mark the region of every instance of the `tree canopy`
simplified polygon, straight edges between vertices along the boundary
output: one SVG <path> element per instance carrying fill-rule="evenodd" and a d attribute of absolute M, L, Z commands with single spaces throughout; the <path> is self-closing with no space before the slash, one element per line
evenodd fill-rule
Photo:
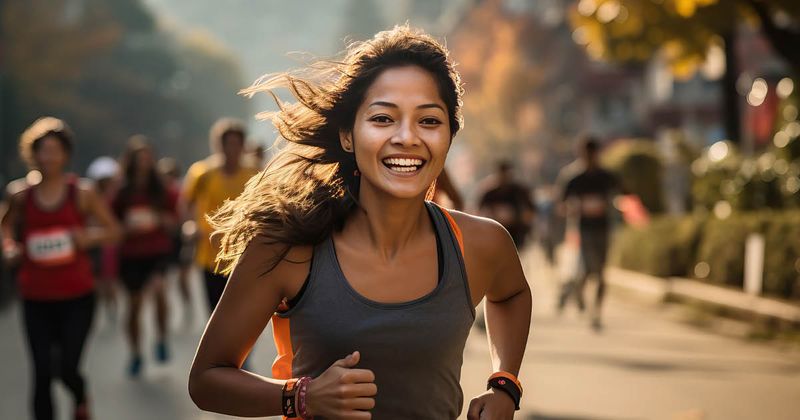
<path fill-rule="evenodd" d="M 77 137 L 76 155 L 73 159 L 74 169 L 80 173 L 90 160 L 99 155 L 117 156 L 129 136 L 138 133 L 149 135 L 160 154 L 173 156 L 186 163 L 207 154 L 207 131 L 214 120 L 223 115 L 243 117 L 249 114 L 246 101 L 235 94 L 243 85 L 237 61 L 224 49 L 207 36 L 174 34 L 160 29 L 154 16 L 137 0 L 85 0 L 81 2 L 65 0 L 9 0 L 0 4 L 2 20 L 0 38 L 5 54 L 0 81 L 3 97 L 0 153 L 5 176 L 20 176 L 25 170 L 16 156 L 16 140 L 23 129 L 41 115 L 50 115 L 65 119 L 73 128 Z"/>

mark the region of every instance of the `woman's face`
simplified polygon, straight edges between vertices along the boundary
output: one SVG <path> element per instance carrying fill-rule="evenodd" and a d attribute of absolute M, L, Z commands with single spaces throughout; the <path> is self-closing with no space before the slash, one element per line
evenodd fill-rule
<path fill-rule="evenodd" d="M 354 151 L 361 178 L 361 195 L 370 189 L 398 198 L 412 198 L 424 195 L 431 184 L 441 172 L 451 140 L 448 113 L 445 105 L 440 96 L 435 79 L 429 72 L 417 66 L 404 66 L 389 69 L 380 74 L 366 92 L 364 100 L 357 111 L 352 133 L 342 132 L 340 138 L 343 149 Z"/>
<path fill-rule="evenodd" d="M 145 173 L 149 171 L 154 165 L 154 157 L 152 152 L 149 147 L 144 147 L 136 152 L 134 158 L 136 161 L 136 170 L 140 173 Z"/>
<path fill-rule="evenodd" d="M 63 172 L 69 158 L 69 154 L 61 141 L 56 137 L 51 135 L 45 137 L 38 141 L 33 155 L 36 166 L 41 171 L 43 175 L 57 174 Z"/>

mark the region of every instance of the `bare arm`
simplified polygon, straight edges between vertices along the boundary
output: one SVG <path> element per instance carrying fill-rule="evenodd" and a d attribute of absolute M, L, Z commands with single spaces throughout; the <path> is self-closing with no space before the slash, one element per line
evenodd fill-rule
<path fill-rule="evenodd" d="M 119 242 L 122 237 L 122 229 L 119 223 L 111 212 L 107 203 L 96 191 L 93 185 L 88 182 L 81 182 L 79 191 L 81 208 L 84 212 L 91 215 L 99 222 L 100 226 L 96 226 L 90 227 L 80 233 L 76 234 L 76 241 L 81 249 L 86 249 L 98 245 L 113 244 Z"/>
<path fill-rule="evenodd" d="M 2 211 L 2 219 L 0 219 L 0 236 L 2 240 L 4 263 L 8 266 L 12 266 L 17 264 L 21 255 L 21 246 L 18 242 L 16 227 L 19 222 L 19 212 L 22 205 L 25 193 L 23 191 L 13 190 L 10 185 L 2 202 L 0 211 Z"/>
<path fill-rule="evenodd" d="M 245 251 L 234 270 L 217 307 L 211 317 L 201 340 L 191 368 L 189 380 L 189 392 L 193 401 L 203 410 L 245 417 L 261 417 L 281 414 L 281 396 L 284 380 L 268 378 L 239 369 L 284 296 L 293 295 L 286 286 L 299 280 L 301 286 L 310 263 L 296 264 L 284 260 L 275 269 L 265 274 L 264 262 L 279 251 L 279 247 L 253 240 Z M 287 257 L 293 261 L 307 261 L 310 257 L 310 249 L 296 249 Z"/>
<path fill-rule="evenodd" d="M 528 338 L 530 326 L 532 303 L 530 287 L 525 277 L 516 249 L 510 236 L 500 224 L 491 220 L 460 214 L 455 217 L 464 232 L 465 250 L 465 257 L 473 300 L 476 305 L 485 295 L 485 309 L 487 333 L 494 372 L 503 371 L 518 375 Z M 512 400 L 501 391 L 492 389 L 471 401 L 468 419 L 487 418 L 502 418 L 513 413 L 514 407 Z M 480 417 L 482 412 L 486 417 Z"/>
<path fill-rule="evenodd" d="M 496 263 L 494 269 L 495 273 L 486 294 L 485 309 L 487 332 L 494 371 L 506 371 L 517 375 L 521 364 L 527 342 L 530 327 L 532 304 L 532 298 L 530 288 L 524 274 L 514 244 L 506 232 L 501 244 L 497 248 L 493 258 Z"/>

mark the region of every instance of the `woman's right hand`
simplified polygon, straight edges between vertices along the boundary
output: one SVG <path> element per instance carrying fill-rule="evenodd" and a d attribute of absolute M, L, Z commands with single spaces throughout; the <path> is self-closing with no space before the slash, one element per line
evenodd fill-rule
<path fill-rule="evenodd" d="M 309 383 L 306 399 L 307 412 L 311 416 L 319 416 L 329 419 L 371 419 L 371 414 L 368 410 L 374 409 L 377 390 L 374 373 L 367 369 L 354 369 L 360 359 L 360 353 L 355 351 L 344 358 L 336 361 L 324 372 Z"/>

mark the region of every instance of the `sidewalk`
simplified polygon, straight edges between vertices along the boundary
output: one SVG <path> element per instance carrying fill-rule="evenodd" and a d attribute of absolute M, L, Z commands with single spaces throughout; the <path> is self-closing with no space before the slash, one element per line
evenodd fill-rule
<path fill-rule="evenodd" d="M 608 267 L 605 272 L 607 281 L 613 291 L 626 296 L 630 296 L 648 302 L 657 303 L 674 301 L 708 306 L 713 312 L 744 321 L 766 324 L 775 329 L 800 329 L 800 304 L 783 301 L 777 299 L 751 295 L 735 289 L 709 284 L 694 280 L 674 277 L 670 278 L 662 278 L 615 267 Z"/>

